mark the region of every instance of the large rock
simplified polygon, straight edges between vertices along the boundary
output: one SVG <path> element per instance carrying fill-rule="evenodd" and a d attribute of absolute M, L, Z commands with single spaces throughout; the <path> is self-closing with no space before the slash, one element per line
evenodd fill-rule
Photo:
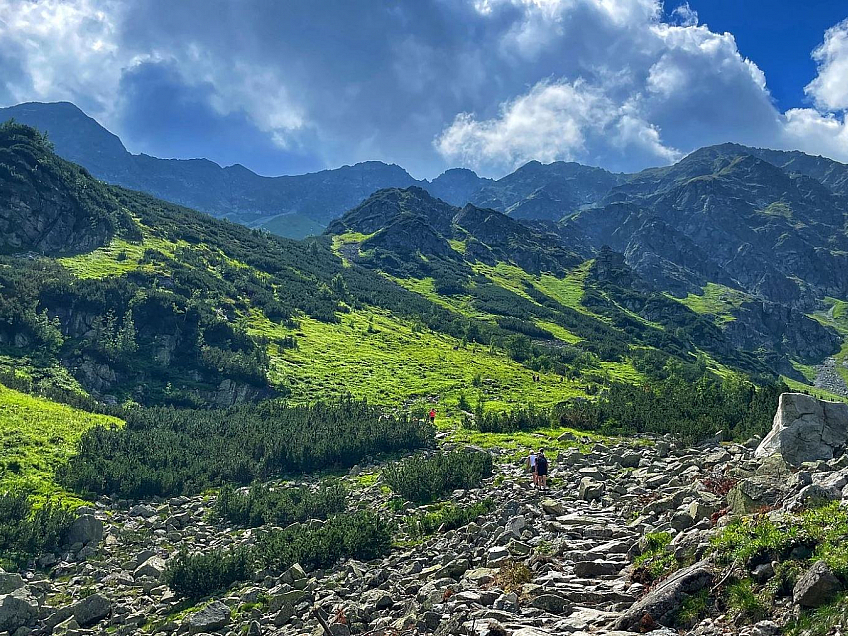
<path fill-rule="evenodd" d="M 84 627 L 95 623 L 108 616 L 112 610 L 112 606 L 111 602 L 100 594 L 96 593 L 85 598 L 73 605 L 72 610 L 74 618 L 80 625 Z"/>
<path fill-rule="evenodd" d="M 213 632 L 218 630 L 229 624 L 231 616 L 230 609 L 227 605 L 219 601 L 215 601 L 198 612 L 192 614 L 187 618 L 186 623 L 190 634 Z"/>
<path fill-rule="evenodd" d="M 732 514 L 741 515 L 754 513 L 774 506 L 781 502 L 787 493 L 787 481 L 769 476 L 755 476 L 742 480 L 731 489 L 727 495 L 728 506 Z"/>
<path fill-rule="evenodd" d="M 92 515 L 86 514 L 78 517 L 71 525 L 66 536 L 66 540 L 69 545 L 79 544 L 88 545 L 96 545 L 102 540 L 104 531 L 102 522 Z"/>
<path fill-rule="evenodd" d="M 832 572 L 824 561 L 817 561 L 797 582 L 793 590 L 793 601 L 803 607 L 813 608 L 818 607 L 828 602 L 841 587 L 840 582 Z"/>
<path fill-rule="evenodd" d="M 599 499 L 603 496 L 605 488 L 604 483 L 595 480 L 588 476 L 582 478 L 579 487 L 579 498 L 585 501 L 591 501 Z"/>
<path fill-rule="evenodd" d="M 39 610 L 38 604 L 36 600 L 29 592 L 26 588 L 19 588 L 6 595 L 0 596 L 0 632 L 5 632 L 13 633 L 19 628 L 27 625 L 37 617 Z"/>
<path fill-rule="evenodd" d="M 828 460 L 833 458 L 836 452 L 842 449 L 848 441 L 848 403 L 822 401 L 804 394 L 794 393 L 783 393 L 780 398 L 772 429 L 756 449 L 755 456 L 765 457 L 778 452 L 789 464 L 798 465 L 807 461 Z"/>
<path fill-rule="evenodd" d="M 647 614 L 655 622 L 669 626 L 673 614 L 690 595 L 702 589 L 710 583 L 714 575 L 712 567 L 708 560 L 703 560 L 680 570 L 667 578 L 623 614 L 616 623 L 617 630 L 639 631 L 642 620 Z"/>
<path fill-rule="evenodd" d="M 134 578 L 146 576 L 159 580 L 166 568 L 166 564 L 164 560 L 157 556 L 151 556 L 135 569 L 133 573 Z"/>
<path fill-rule="evenodd" d="M 23 587 L 24 583 L 23 579 L 18 573 L 7 573 L 1 570 L 0 571 L 0 595 L 5 595 Z"/>

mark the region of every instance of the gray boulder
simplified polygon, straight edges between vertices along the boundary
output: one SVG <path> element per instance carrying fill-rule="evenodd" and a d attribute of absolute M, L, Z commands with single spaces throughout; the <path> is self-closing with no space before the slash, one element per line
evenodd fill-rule
<path fill-rule="evenodd" d="M 813 608 L 818 607 L 828 602 L 841 587 L 840 583 L 824 561 L 817 561 L 797 582 L 793 590 L 793 599 L 795 603 L 804 607 Z"/>
<path fill-rule="evenodd" d="M 89 626 L 101 620 L 109 615 L 112 609 L 112 603 L 100 594 L 96 593 L 83 599 L 72 606 L 72 610 L 74 618 L 81 627 Z"/>
<path fill-rule="evenodd" d="M 778 452 L 790 464 L 799 465 L 807 461 L 828 460 L 833 459 L 837 451 L 842 449 L 848 441 L 848 404 L 839 402 L 831 402 L 820 400 L 808 395 L 796 393 L 785 393 L 780 396 L 778 409 L 774 418 L 772 429 L 756 449 L 755 456 L 763 458 Z"/>
<path fill-rule="evenodd" d="M 37 601 L 26 588 L 19 588 L 6 595 L 0 596 L 0 632 L 5 631 L 11 633 L 28 624 L 38 616 L 39 608 Z"/>
<path fill-rule="evenodd" d="M 714 574 L 711 563 L 706 559 L 676 572 L 660 583 L 644 597 L 625 612 L 617 621 L 615 628 L 619 630 L 639 631 L 641 621 L 645 615 L 649 615 L 656 622 L 667 626 L 673 614 L 690 595 L 704 588 L 712 581 Z"/>
<path fill-rule="evenodd" d="M 593 501 L 602 497 L 605 489 L 604 483 L 595 480 L 590 477 L 582 477 L 579 487 L 579 499 L 586 501 Z"/>
<path fill-rule="evenodd" d="M 74 520 L 67 533 L 66 540 L 69 545 L 79 544 L 88 545 L 96 545 L 102 540 L 104 531 L 102 522 L 90 514 L 84 514 Z"/>
<path fill-rule="evenodd" d="M 24 582 L 21 576 L 16 573 L 7 573 L 1 570 L 0 571 L 0 595 L 8 594 L 24 586 Z"/>
<path fill-rule="evenodd" d="M 196 634 L 206 632 L 214 632 L 226 626 L 230 621 L 230 607 L 219 601 L 215 601 L 203 609 L 190 615 L 186 620 L 187 627 L 190 634 Z"/>
<path fill-rule="evenodd" d="M 133 573 L 134 578 L 146 576 L 159 580 L 166 568 L 165 560 L 157 556 L 151 556 L 135 569 Z"/>

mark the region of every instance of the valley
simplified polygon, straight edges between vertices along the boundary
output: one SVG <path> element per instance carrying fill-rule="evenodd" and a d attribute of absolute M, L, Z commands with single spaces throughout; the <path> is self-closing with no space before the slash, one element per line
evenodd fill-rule
<path fill-rule="evenodd" d="M 133 155 L 67 104 L 62 112 L 124 163 L 119 180 L 112 160 L 88 167 L 72 126 L 53 136 L 15 121 L 0 125 L 0 568 L 0 634 L 241 634 L 541 636 L 557 633 L 827 634 L 845 605 L 844 441 L 820 440 L 817 458 L 794 462 L 788 447 L 763 455 L 773 425 L 806 409 L 840 432 L 846 389 L 845 182 L 837 162 L 730 145 L 703 148 L 670 167 L 626 175 L 569 163 L 531 163 L 496 181 L 460 169 L 421 183 L 396 166 L 373 163 L 277 181 L 226 168 Z M 247 187 L 239 213 L 196 198 L 216 193 L 189 175 L 197 168 L 263 185 L 221 185 L 230 194 Z M 550 492 L 533 490 L 524 463 L 541 446 L 550 457 Z M 255 221 L 271 209 L 278 228 L 291 215 L 310 236 L 297 240 L 280 236 Z M 153 165 L 163 178 L 195 188 L 190 197 L 136 176 L 140 164 Z M 831 587 L 812 601 L 804 580 Z"/>

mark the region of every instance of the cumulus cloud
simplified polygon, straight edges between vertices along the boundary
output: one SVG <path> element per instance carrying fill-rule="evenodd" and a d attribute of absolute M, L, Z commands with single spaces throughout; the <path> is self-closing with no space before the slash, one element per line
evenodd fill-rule
<path fill-rule="evenodd" d="M 534 159 L 544 162 L 582 158 L 602 144 L 611 144 L 624 153 L 647 155 L 669 161 L 679 158 L 680 152 L 662 145 L 657 129 L 642 119 L 634 103 L 617 104 L 603 89 L 578 79 L 574 82 L 540 82 L 527 94 L 504 104 L 498 116 L 486 121 L 477 121 L 468 113 L 459 114 L 454 121 L 437 139 L 436 144 L 440 152 L 465 164 L 480 167 L 492 161 L 506 168 L 513 168 Z"/>
<path fill-rule="evenodd" d="M 817 77 L 805 88 L 806 93 L 812 97 L 819 108 L 827 111 L 848 110 L 848 19 L 829 29 L 825 34 L 824 41 L 813 53 L 813 57 L 819 65 Z"/>
<path fill-rule="evenodd" d="M 848 138 L 844 115 L 834 111 L 845 109 L 848 101 L 848 21 L 831 28 L 812 56 L 819 62 L 819 76 L 806 88 L 820 110 L 797 108 L 781 114 L 772 101 L 763 72 L 740 53 L 732 33 L 719 34 L 698 23 L 698 15 L 686 3 L 674 9 L 667 20 L 660 19 L 659 3 L 631 0 L 609 3 L 604 0 L 553 0 L 544 4 L 519 0 L 502 0 L 501 4 L 520 8 L 526 15 L 518 21 L 517 33 L 538 29 L 541 20 L 565 47 L 547 46 L 545 53 L 568 56 L 561 74 L 543 78 L 525 92 L 502 102 L 497 112 L 482 117 L 477 111 L 460 112 L 433 142 L 442 156 L 489 172 L 512 169 L 531 158 L 543 160 L 579 160 L 625 170 L 666 163 L 700 146 L 727 141 L 782 148 L 798 148 L 848 160 Z M 581 44 L 584 33 L 602 34 L 603 49 Z M 521 39 L 514 32 L 509 43 L 522 53 Z M 498 4 L 491 0 L 485 8 L 489 16 L 497 10 Z M 550 42 L 551 37 L 537 35 L 536 41 Z"/>
<path fill-rule="evenodd" d="M 459 163 L 496 176 L 527 160 L 572 159 L 623 171 L 666 163 L 700 146 L 729 140 L 764 146 L 793 147 L 848 160 L 844 109 L 848 108 L 848 23 L 830 28 L 814 54 L 819 74 L 806 88 L 814 107 L 780 112 L 774 106 L 762 71 L 739 51 L 732 35 L 711 32 L 684 1 L 665 15 L 660 0 L 399 0 L 383 3 L 242 0 L 0 0 L 0 99 L 8 104 L 29 100 L 71 100 L 126 139 L 130 148 L 167 156 L 207 156 L 226 163 L 243 153 L 242 163 L 269 174 L 374 159 L 399 163 L 418 176 L 430 176 Z"/>

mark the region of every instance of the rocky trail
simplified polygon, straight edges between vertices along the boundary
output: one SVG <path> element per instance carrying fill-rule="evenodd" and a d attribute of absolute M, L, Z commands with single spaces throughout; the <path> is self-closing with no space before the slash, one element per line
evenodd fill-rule
<path fill-rule="evenodd" d="M 534 490 L 521 462 L 505 450 L 496 450 L 495 474 L 476 490 L 455 491 L 449 499 L 459 505 L 494 499 L 492 511 L 461 528 L 398 544 L 387 557 L 370 562 L 344 561 L 326 570 L 305 571 L 298 564 L 283 572 L 262 571 L 254 578 L 195 606 L 179 599 L 162 580 L 166 564 L 184 545 L 194 552 L 253 543 L 265 529 L 236 529 L 213 519 L 209 513 L 214 496 L 135 502 L 101 498 L 76 521 L 71 545 L 63 554 L 45 555 L 22 575 L 0 572 L 0 631 L 19 636 L 57 634 L 216 634 L 348 636 L 355 634 L 398 636 L 405 634 L 516 636 L 607 634 L 653 630 L 655 634 L 679 633 L 671 627 L 687 597 L 714 584 L 719 574 L 709 557 L 711 535 L 733 514 L 776 508 L 793 509 L 814 495 L 839 500 L 848 492 L 848 457 L 843 455 L 790 468 L 779 455 L 759 456 L 757 438 L 745 444 L 723 443 L 717 438 L 697 448 L 682 447 L 667 439 L 628 440 L 559 452 L 551 461 L 552 486 L 547 494 Z M 670 535 L 669 551 L 683 567 L 659 582 L 646 579 L 632 563 L 646 548 L 646 536 L 662 531 Z M 697 634 L 741 633 L 756 636 L 778 633 L 771 619 L 737 630 L 722 616 L 707 618 L 692 626 Z M 414 507 L 395 513 L 385 506 L 387 496 L 379 481 L 351 489 L 351 508 L 362 505 L 378 508 L 401 521 Z M 787 403 L 781 426 L 790 431 L 789 416 L 804 409 Z M 772 434 L 770 443 L 786 443 L 786 436 Z"/>

